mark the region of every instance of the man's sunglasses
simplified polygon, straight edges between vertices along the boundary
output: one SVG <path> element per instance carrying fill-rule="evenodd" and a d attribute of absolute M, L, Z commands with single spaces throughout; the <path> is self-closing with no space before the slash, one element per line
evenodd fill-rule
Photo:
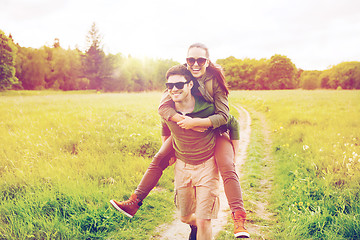
<path fill-rule="evenodd" d="M 188 57 L 190 58 L 186 58 L 186 61 L 188 65 L 193 66 L 195 63 L 196 61 L 200 67 L 204 66 L 207 60 L 207 58 L 203 58 L 203 57 L 198 58 Z"/>
<path fill-rule="evenodd" d="M 166 83 L 166 87 L 170 90 L 173 89 L 174 85 L 177 89 L 183 89 L 185 84 L 187 84 L 192 80 L 188 80 L 190 81 L 182 82 L 170 83 Z"/>

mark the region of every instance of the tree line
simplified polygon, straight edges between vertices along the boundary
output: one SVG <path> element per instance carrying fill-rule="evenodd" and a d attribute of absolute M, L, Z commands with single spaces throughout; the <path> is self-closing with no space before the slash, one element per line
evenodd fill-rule
<path fill-rule="evenodd" d="M 105 91 L 126 91 L 130 92 L 158 90 L 164 89 L 166 71 L 171 67 L 180 63 L 167 59 L 140 59 L 129 56 L 124 56 L 120 53 L 116 54 L 105 54 L 101 45 L 101 36 L 94 22 L 87 36 L 89 46 L 84 53 L 78 49 L 65 49 L 61 47 L 59 39 L 55 39 L 53 46 L 44 46 L 39 49 L 22 47 L 15 43 L 11 35 L 7 36 L 0 29 L 0 90 L 12 89 L 39 90 L 45 89 L 64 90 L 80 90 L 93 89 Z M 222 66 L 230 89 L 266 90 L 281 89 L 293 89 L 297 88 L 310 89 L 324 88 L 331 89 L 360 89 L 360 62 L 344 62 L 323 71 L 305 71 L 297 68 L 288 57 L 276 54 L 269 59 L 237 59 L 231 56 L 225 59 L 219 59 L 216 63 Z"/>
<path fill-rule="evenodd" d="M 223 68 L 228 83 L 231 89 L 264 90 L 287 89 L 295 89 L 300 88 L 309 90 L 322 88 L 323 89 L 360 89 L 360 62 L 344 62 L 323 71 L 305 71 L 301 69 L 297 69 L 288 57 L 277 54 L 268 59 L 262 59 L 258 60 L 254 59 L 237 59 L 233 57 L 229 57 L 225 59 L 221 59 L 217 61 Z"/>
<path fill-rule="evenodd" d="M 51 89 L 58 90 L 82 90 L 93 89 L 107 91 L 125 91 L 132 92 L 150 90 L 157 90 L 164 89 L 166 71 L 171 67 L 179 63 L 175 61 L 166 59 L 140 59 L 129 56 L 124 56 L 120 53 L 116 54 L 105 54 L 101 45 L 101 36 L 95 24 L 93 24 L 87 36 L 89 46 L 84 53 L 78 49 L 65 49 L 61 47 L 59 39 L 55 39 L 53 46 L 44 46 L 39 49 L 22 47 L 14 43 L 11 34 L 8 38 L 0 29 L 0 90 L 14 89 L 35 90 Z"/>

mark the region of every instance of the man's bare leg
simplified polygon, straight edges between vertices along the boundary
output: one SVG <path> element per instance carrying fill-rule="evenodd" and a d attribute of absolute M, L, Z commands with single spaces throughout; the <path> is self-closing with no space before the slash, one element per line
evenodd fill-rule
<path fill-rule="evenodd" d="M 196 223 L 196 219 L 195 214 L 190 214 L 192 215 L 185 216 L 181 216 L 181 221 L 184 223 L 195 226 L 197 225 Z"/>
<path fill-rule="evenodd" d="M 212 232 L 211 219 L 196 219 L 197 227 L 198 228 L 197 235 L 197 240 L 211 240 L 212 238 Z"/>

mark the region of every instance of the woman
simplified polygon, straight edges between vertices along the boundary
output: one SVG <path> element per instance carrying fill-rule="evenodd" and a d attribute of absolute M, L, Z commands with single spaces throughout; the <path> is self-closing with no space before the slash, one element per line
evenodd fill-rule
<path fill-rule="evenodd" d="M 187 55 L 187 67 L 197 81 L 193 81 L 197 86 L 195 94 L 200 94 L 208 101 L 214 103 L 215 109 L 215 114 L 207 118 L 202 119 L 185 117 L 177 113 L 173 107 L 172 101 L 167 91 L 164 94 L 159 107 L 159 114 L 166 119 L 177 122 L 180 127 L 187 129 L 192 129 L 198 131 L 202 131 L 209 127 L 217 128 L 228 123 L 229 115 L 228 96 L 229 92 L 226 85 L 225 78 L 220 68 L 214 65 L 209 59 L 209 52 L 207 47 L 199 42 L 189 47 Z M 246 217 L 246 213 L 244 208 L 239 180 L 236 173 L 234 161 L 238 143 L 234 140 L 235 146 L 232 145 L 227 134 L 219 134 L 216 142 L 215 155 L 216 161 L 224 183 L 225 193 L 232 213 L 232 217 L 234 221 L 234 233 L 235 237 L 249 237 L 248 231 L 244 228 L 244 224 Z M 155 186 L 160 178 L 164 169 L 169 165 L 169 161 L 175 152 L 172 146 L 172 139 L 170 136 L 163 144 L 159 151 L 155 156 L 139 185 L 128 201 L 119 202 L 112 200 L 110 201 L 114 207 L 128 216 L 132 218 L 141 205 L 142 201 Z"/>

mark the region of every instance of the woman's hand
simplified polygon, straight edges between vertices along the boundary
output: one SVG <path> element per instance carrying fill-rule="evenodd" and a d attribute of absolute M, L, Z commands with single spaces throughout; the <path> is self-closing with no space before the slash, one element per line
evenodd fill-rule
<path fill-rule="evenodd" d="M 201 132 L 205 132 L 208 128 L 209 127 L 195 127 L 191 129 L 194 131 Z"/>
<path fill-rule="evenodd" d="M 203 132 L 207 130 L 211 125 L 211 123 L 209 119 L 208 118 L 204 119 L 200 118 L 192 118 L 188 116 L 181 116 L 184 118 L 178 122 L 177 121 L 178 126 L 179 126 L 184 129 L 190 129 L 194 131 L 201 132 Z"/>
<path fill-rule="evenodd" d="M 236 160 L 240 152 L 240 140 L 231 140 L 233 146 L 234 152 L 234 163 L 236 163 Z"/>
<path fill-rule="evenodd" d="M 184 119 L 178 122 L 177 121 L 178 126 L 182 127 L 180 128 L 189 129 L 194 129 L 192 128 L 196 127 L 196 121 L 192 118 L 187 116 L 184 116 L 183 115 Z"/>

